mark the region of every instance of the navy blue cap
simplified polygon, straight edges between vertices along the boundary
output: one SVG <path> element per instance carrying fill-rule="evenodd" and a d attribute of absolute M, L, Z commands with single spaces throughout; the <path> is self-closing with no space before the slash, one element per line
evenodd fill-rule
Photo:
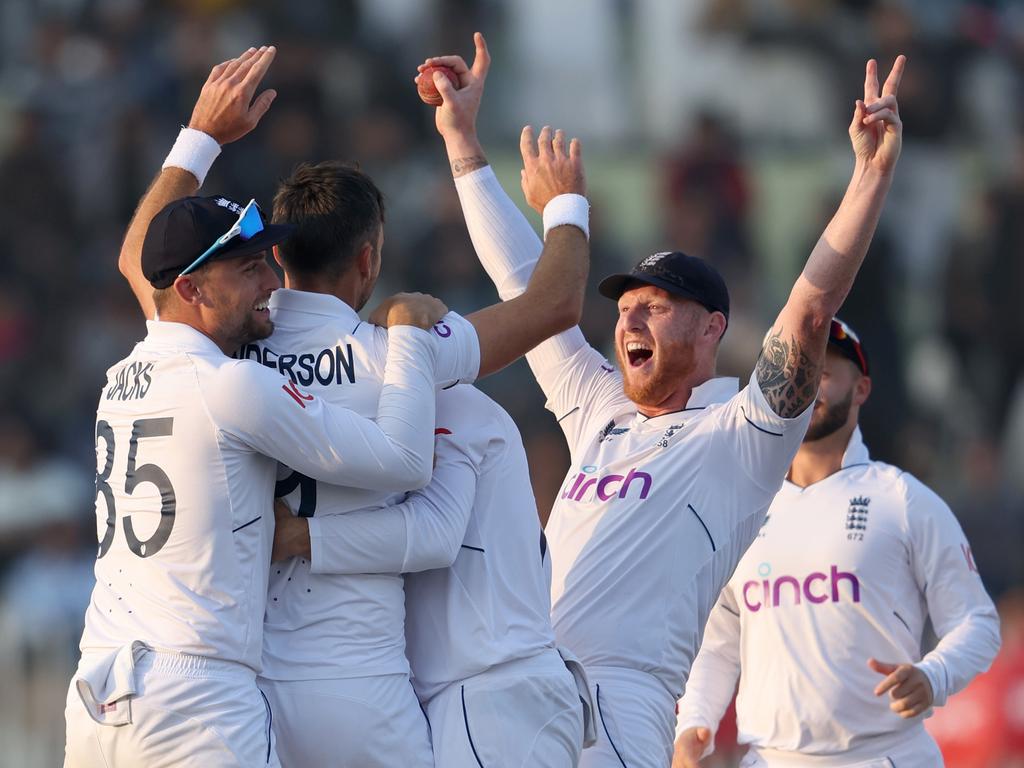
<path fill-rule="evenodd" d="M 173 284 L 177 276 L 235 224 L 244 206 L 222 195 L 206 197 L 188 197 L 173 201 L 156 214 L 147 230 L 142 250 L 141 263 L 143 274 L 155 288 L 166 288 Z M 209 256 L 209 260 L 249 256 L 267 250 L 286 239 L 295 228 L 289 225 L 265 223 L 262 231 L 247 240 L 236 236 Z"/>
<path fill-rule="evenodd" d="M 656 253 L 643 259 L 627 274 L 616 274 L 605 278 L 598 286 L 599 293 L 616 301 L 632 283 L 649 284 L 663 289 L 675 295 L 690 299 L 699 303 L 709 310 L 721 312 L 728 320 L 729 314 L 729 295 L 724 279 L 714 267 L 702 259 L 678 251 Z"/>

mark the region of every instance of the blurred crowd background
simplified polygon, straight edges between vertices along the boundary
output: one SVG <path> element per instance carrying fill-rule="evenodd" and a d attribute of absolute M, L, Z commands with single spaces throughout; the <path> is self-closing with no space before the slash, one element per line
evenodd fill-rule
<path fill-rule="evenodd" d="M 883 76 L 899 51 L 910 57 L 900 96 L 906 144 L 882 223 L 843 316 L 860 333 L 872 360 L 874 390 L 862 421 L 873 456 L 910 470 L 949 500 L 971 540 L 981 575 L 1003 614 L 1004 648 L 994 667 L 930 721 L 953 767 L 1000 768 L 1024 765 L 1024 323 L 1024 4 L 1014 0 L 272 0 L 4 0 L 0 5 L 0 524 L 0 729 L 4 766 L 58 765 L 63 747 L 63 702 L 91 584 L 95 545 L 93 413 L 106 369 L 144 335 L 144 322 L 116 266 L 121 237 L 140 195 L 159 167 L 212 65 L 253 45 L 276 44 L 280 52 L 265 83 L 280 95 L 257 131 L 223 152 L 203 190 L 269 203 L 276 182 L 302 160 L 354 159 L 379 182 L 389 203 L 384 273 L 377 299 L 402 288 L 432 292 L 466 312 L 496 299 L 468 240 L 431 110 L 417 99 L 411 77 L 424 56 L 452 52 L 471 55 L 473 30 L 487 34 L 494 61 L 479 125 L 490 159 L 518 203 L 518 131 L 524 123 L 557 125 L 582 138 L 594 211 L 592 277 L 584 328 L 595 345 L 608 347 L 615 309 L 592 290 L 597 277 L 657 250 L 682 249 L 714 261 L 728 277 L 735 308 L 722 356 L 722 373 L 749 377 L 763 335 L 839 198 L 853 166 L 846 133 L 867 57 L 878 57 Z M 526 441 L 542 516 L 546 514 L 568 465 L 568 452 L 522 362 L 482 385 L 514 415 Z M 734 765 L 738 755 L 724 727 L 716 765 Z"/>

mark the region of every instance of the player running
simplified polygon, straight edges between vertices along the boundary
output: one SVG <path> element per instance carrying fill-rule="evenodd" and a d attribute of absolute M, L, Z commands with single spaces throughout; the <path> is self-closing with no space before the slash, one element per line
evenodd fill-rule
<path fill-rule="evenodd" d="M 388 311 L 390 346 L 377 423 L 315 397 L 266 367 L 228 357 L 238 345 L 267 336 L 272 329 L 266 303 L 279 282 L 266 261 L 267 250 L 291 234 L 289 227 L 265 225 L 255 202 L 243 207 L 224 197 L 172 199 L 186 172 L 173 167 L 160 173 L 129 229 L 124 248 L 134 291 L 161 314 L 129 356 L 111 368 L 97 409 L 97 581 L 86 616 L 81 659 L 67 696 L 66 766 L 236 766 L 279 765 L 271 736 L 271 716 L 256 683 L 262 647 L 262 627 L 273 525 L 269 504 L 279 460 L 313 477 L 384 491 L 425 485 L 431 470 L 436 342 L 428 330 L 446 309 L 436 299 L 415 296 L 392 303 Z M 274 48 L 261 48 L 214 67 L 192 117 L 192 126 L 226 142 L 245 134 L 257 123 L 274 96 L 266 92 L 249 104 L 274 55 Z M 181 160 L 179 145 L 167 160 L 172 165 Z"/>
<path fill-rule="evenodd" d="M 728 320 L 729 296 L 721 276 L 702 260 L 673 251 L 645 257 L 629 274 L 611 276 L 601 283 L 601 292 L 619 302 L 615 342 L 620 371 L 615 371 L 575 328 L 535 348 L 527 357 L 569 442 L 572 466 L 546 529 L 553 564 L 552 615 L 557 639 L 583 659 L 592 682 L 600 721 L 598 743 L 582 755 L 583 766 L 667 766 L 672 760 L 675 700 L 682 692 L 706 620 L 718 594 L 757 531 L 806 430 L 821 374 L 829 324 L 850 288 L 875 229 L 899 154 L 902 130 L 895 100 L 905 61 L 901 55 L 879 94 L 875 61 L 868 62 L 864 101 L 857 101 L 849 131 L 856 159 L 853 176 L 841 205 L 819 241 L 768 335 L 749 385 L 737 394 L 737 381 L 714 377 L 716 352 Z M 474 246 L 504 300 L 523 292 L 540 242 L 488 169 L 474 127 L 488 61 L 483 38 L 477 35 L 473 70 L 458 57 L 438 57 L 424 63 L 453 67 L 461 80 L 457 91 L 439 73 L 433 77 L 445 103 L 437 112 L 437 128 L 444 138 Z M 564 145 L 564 136 L 541 131 L 541 152 Z M 524 154 L 536 156 L 529 127 L 523 133 Z"/>
<path fill-rule="evenodd" d="M 739 681 L 737 708 L 740 741 L 752 745 L 742 766 L 865 766 L 927 768 L 943 765 L 941 753 L 923 727 L 924 716 L 989 666 L 999 647 L 999 617 L 980 580 L 968 543 L 947 504 L 913 476 L 891 465 L 871 460 L 858 427 L 859 411 L 872 390 L 867 358 L 856 335 L 843 322 L 833 320 L 819 394 L 808 431 L 758 537 L 745 554 L 711 614 L 680 705 L 674 767 L 693 768 L 713 749 L 713 735 Z M 922 632 L 929 617 L 939 638 L 938 647 L 921 657 Z"/>

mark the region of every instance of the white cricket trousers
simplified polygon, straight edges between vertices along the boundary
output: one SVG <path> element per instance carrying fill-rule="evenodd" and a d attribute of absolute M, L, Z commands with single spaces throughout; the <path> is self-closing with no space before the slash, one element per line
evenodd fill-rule
<path fill-rule="evenodd" d="M 283 768 L 434 768 L 427 722 L 406 673 L 368 677 L 340 679 L 282 681 L 259 678 L 260 688 L 266 693 L 275 716 L 274 725 L 278 754 Z"/>
<path fill-rule="evenodd" d="M 436 767 L 443 768 L 573 768 L 578 764 L 583 742 L 584 719 L 583 708 L 575 681 L 558 652 L 553 649 L 535 656 L 498 665 L 470 678 L 453 683 L 424 703 L 430 726 Z"/>
<path fill-rule="evenodd" d="M 632 669 L 588 665 L 587 670 L 597 711 L 596 718 L 597 742 L 583 752 L 579 768 L 670 768 L 674 745 L 675 721 L 675 700 L 660 682 L 650 674 Z"/>
<path fill-rule="evenodd" d="M 100 724 L 90 716 L 72 680 L 66 703 L 67 738 L 64 768 L 217 768 L 280 768 L 273 742 L 271 709 L 256 684 L 255 671 L 240 664 L 194 656 L 148 651 L 136 661 L 134 671 L 137 693 L 131 700 L 131 722 L 123 725 Z"/>
<path fill-rule="evenodd" d="M 843 754 L 825 755 L 805 755 L 772 749 L 752 748 L 741 762 L 741 768 L 942 768 L 944 762 L 938 746 L 925 729 L 921 720 L 911 727 L 876 737 Z"/>

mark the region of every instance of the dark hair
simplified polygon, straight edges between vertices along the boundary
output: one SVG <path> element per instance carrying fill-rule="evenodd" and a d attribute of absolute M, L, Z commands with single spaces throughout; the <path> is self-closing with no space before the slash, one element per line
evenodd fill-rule
<path fill-rule="evenodd" d="M 339 275 L 351 265 L 362 243 L 369 240 L 375 244 L 379 227 L 384 223 L 385 206 L 382 194 L 371 178 L 354 165 L 336 161 L 301 163 L 290 176 L 280 183 L 273 202 L 273 223 L 290 223 L 296 229 L 289 239 L 277 247 L 286 270 L 308 275 Z"/>

